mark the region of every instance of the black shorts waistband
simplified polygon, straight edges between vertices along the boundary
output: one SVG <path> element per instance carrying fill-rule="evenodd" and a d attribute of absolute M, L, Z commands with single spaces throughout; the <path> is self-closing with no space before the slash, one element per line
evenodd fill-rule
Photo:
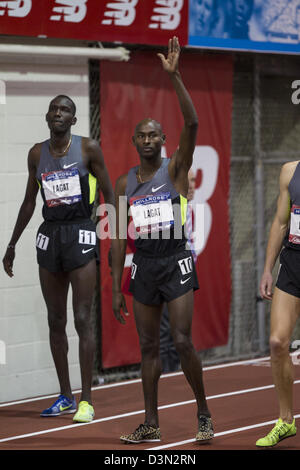
<path fill-rule="evenodd" d="M 173 256 L 189 250 L 186 250 L 185 247 L 179 247 L 181 248 L 171 251 L 170 251 L 167 253 L 156 253 L 152 254 L 142 251 L 144 250 L 137 249 L 135 253 L 137 255 L 144 258 L 154 259 L 165 258 Z"/>
<path fill-rule="evenodd" d="M 92 219 L 88 218 L 76 218 L 78 219 L 66 220 L 61 220 L 54 221 L 44 220 L 43 224 L 44 223 L 48 225 L 48 224 L 52 226 L 68 225 L 79 224 L 89 223 L 93 222 Z"/>

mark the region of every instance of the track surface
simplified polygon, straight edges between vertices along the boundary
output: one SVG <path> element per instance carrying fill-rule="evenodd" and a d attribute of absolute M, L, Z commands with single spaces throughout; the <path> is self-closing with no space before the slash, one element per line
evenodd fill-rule
<path fill-rule="evenodd" d="M 162 442 L 126 445 L 118 439 L 121 434 L 132 432 L 144 419 L 143 399 L 141 380 L 134 380 L 93 388 L 93 402 L 96 416 L 91 424 L 73 424 L 73 415 L 45 418 L 39 416 L 41 410 L 52 404 L 55 397 L 39 397 L 13 403 L 0 403 L 0 450 L 92 450 L 105 451 L 108 456 L 121 455 L 137 450 L 161 452 L 170 451 L 189 454 L 201 450 L 256 450 L 255 441 L 269 431 L 276 421 L 278 412 L 275 391 L 273 385 L 269 357 L 254 360 L 208 367 L 204 368 L 204 379 L 207 397 L 214 424 L 215 438 L 209 444 L 199 445 L 194 440 L 197 429 L 196 406 L 192 392 L 182 372 L 162 376 L 159 385 L 160 426 L 162 434 Z M 300 365 L 295 365 L 294 402 L 295 417 L 299 427 L 300 419 Z M 297 435 L 278 444 L 275 449 L 300 450 L 300 430 Z M 75 394 L 79 399 L 79 391 Z"/>

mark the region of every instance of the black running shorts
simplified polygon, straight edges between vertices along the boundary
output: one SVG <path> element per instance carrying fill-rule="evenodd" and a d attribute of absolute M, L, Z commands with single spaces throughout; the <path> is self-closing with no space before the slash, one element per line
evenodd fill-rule
<path fill-rule="evenodd" d="M 279 289 L 287 293 L 300 298 L 300 251 L 290 248 L 283 248 L 280 255 L 280 263 L 278 276 L 277 280 L 276 285 Z"/>
<path fill-rule="evenodd" d="M 137 251 L 134 255 L 131 267 L 131 279 L 129 289 L 137 301 L 147 305 L 158 305 L 175 299 L 181 296 L 190 290 L 197 290 L 199 287 L 193 259 L 190 250 L 185 250 L 171 256 L 156 258 L 143 257 Z"/>
<path fill-rule="evenodd" d="M 94 222 L 89 219 L 77 222 L 43 222 L 38 230 L 36 239 L 37 261 L 40 266 L 51 272 L 66 271 L 70 271 L 86 264 L 91 260 L 95 258 L 99 263 L 99 247 L 96 232 L 96 228 Z"/>

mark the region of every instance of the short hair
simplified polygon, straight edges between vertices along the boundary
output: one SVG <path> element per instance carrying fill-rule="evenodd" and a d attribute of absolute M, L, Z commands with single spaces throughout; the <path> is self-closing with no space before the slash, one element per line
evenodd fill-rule
<path fill-rule="evenodd" d="M 162 128 L 160 123 L 154 119 L 149 117 L 150 118 L 146 118 L 141 121 L 136 125 L 134 135 L 136 134 L 138 130 L 141 125 L 148 124 L 150 122 L 151 122 L 155 123 L 157 127 L 158 127 L 161 132 L 162 133 L 163 133 Z"/>
<path fill-rule="evenodd" d="M 70 102 L 73 115 L 75 116 L 76 112 L 76 106 L 74 102 L 70 97 L 66 95 L 61 94 L 59 95 L 58 95 L 54 98 L 51 100 L 50 104 L 57 99 L 66 99 Z"/>

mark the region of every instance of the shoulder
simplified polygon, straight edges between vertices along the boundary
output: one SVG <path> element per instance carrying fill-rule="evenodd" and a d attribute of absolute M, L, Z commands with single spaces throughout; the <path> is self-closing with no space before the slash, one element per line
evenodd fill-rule
<path fill-rule="evenodd" d="M 280 175 L 280 184 L 283 188 L 288 186 L 290 182 L 299 163 L 299 160 L 295 161 L 288 162 L 282 165 Z"/>
<path fill-rule="evenodd" d="M 94 139 L 86 137 L 82 137 L 82 142 L 81 144 L 82 152 L 84 156 L 85 162 L 88 168 L 95 171 L 95 164 L 99 168 L 103 168 L 105 165 L 104 158 L 102 150 L 98 141 Z"/>
<path fill-rule="evenodd" d="M 282 170 L 285 171 L 293 171 L 295 170 L 297 166 L 300 162 L 299 160 L 294 160 L 296 161 L 291 161 L 287 162 L 282 165 Z"/>
<path fill-rule="evenodd" d="M 116 191 L 117 192 L 120 194 L 125 194 L 125 192 L 127 184 L 127 179 L 128 175 L 127 173 L 118 177 L 118 178 L 115 185 Z"/>
<path fill-rule="evenodd" d="M 82 146 L 83 148 L 86 152 L 90 153 L 101 150 L 100 143 L 95 139 L 94 139 L 87 137 L 82 137 Z"/>
<path fill-rule="evenodd" d="M 29 155 L 35 156 L 33 155 L 39 155 L 41 151 L 43 143 L 44 142 L 39 142 L 41 143 L 37 143 L 32 146 L 29 151 Z"/>
<path fill-rule="evenodd" d="M 41 152 L 42 147 L 43 143 L 35 143 L 30 149 L 28 153 L 28 163 L 30 167 L 37 167 L 39 163 Z"/>

